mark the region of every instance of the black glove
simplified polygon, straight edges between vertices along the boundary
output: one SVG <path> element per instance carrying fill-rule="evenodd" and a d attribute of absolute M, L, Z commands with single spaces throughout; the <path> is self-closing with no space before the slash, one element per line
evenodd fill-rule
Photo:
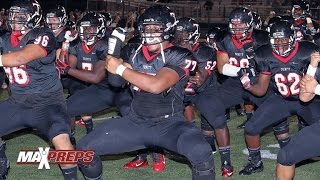
<path fill-rule="evenodd" d="M 249 75 L 247 76 L 251 78 L 251 77 L 255 77 L 256 76 L 256 72 L 254 68 L 252 67 L 248 67 L 250 68 L 242 68 L 238 71 L 237 75 L 238 73 L 238 77 L 242 78 L 241 77 L 245 74 Z"/>

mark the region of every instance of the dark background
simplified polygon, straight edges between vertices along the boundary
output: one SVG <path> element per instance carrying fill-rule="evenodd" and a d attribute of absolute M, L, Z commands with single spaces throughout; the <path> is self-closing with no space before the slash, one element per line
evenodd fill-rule
<path fill-rule="evenodd" d="M 86 6 L 86 0 L 38 0 L 38 1 L 41 5 L 44 11 L 50 7 L 54 6 L 57 4 L 64 5 L 68 12 L 69 11 L 75 9 L 81 10 L 85 10 Z M 10 0 L 1 0 L 0 7 L 1 8 L 3 8 L 8 9 L 10 5 Z"/>

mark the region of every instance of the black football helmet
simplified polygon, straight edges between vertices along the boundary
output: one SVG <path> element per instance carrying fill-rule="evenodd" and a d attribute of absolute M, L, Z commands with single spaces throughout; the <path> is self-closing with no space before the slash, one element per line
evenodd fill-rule
<path fill-rule="evenodd" d="M 278 22 L 282 19 L 281 18 L 280 16 L 276 16 L 272 17 L 270 20 L 269 18 L 268 25 L 266 28 L 266 31 L 270 32 L 270 27 L 277 22 Z"/>
<path fill-rule="evenodd" d="M 229 18 L 229 28 L 232 35 L 235 39 L 242 40 L 247 38 L 252 31 L 253 29 L 253 17 L 252 12 L 248 9 L 243 7 L 239 7 L 237 8 L 236 8 L 230 13 Z"/>
<path fill-rule="evenodd" d="M 142 44 L 148 44 L 148 45 L 160 43 L 164 41 L 168 41 L 173 37 L 175 29 L 176 21 L 175 15 L 167 6 L 161 5 L 154 5 L 145 10 L 144 13 L 139 16 L 138 21 L 138 30 L 140 34 L 140 36 L 142 40 Z M 150 30 L 146 29 L 147 24 L 148 25 L 160 25 L 160 29 Z M 160 35 L 155 37 L 154 33 L 160 33 Z M 161 38 L 161 40 L 158 39 Z"/>
<path fill-rule="evenodd" d="M 200 36 L 199 24 L 192 18 L 188 17 L 183 17 L 179 19 L 178 20 L 176 26 L 176 33 L 186 33 L 186 37 L 184 37 L 184 40 L 189 42 L 191 45 L 195 44 Z"/>
<path fill-rule="evenodd" d="M 262 21 L 260 15 L 255 12 L 252 12 L 253 20 L 253 28 L 256 29 L 261 29 L 262 27 Z"/>
<path fill-rule="evenodd" d="M 112 17 L 110 13 L 109 12 L 105 12 L 100 14 L 104 15 L 106 22 L 106 26 L 110 26 L 112 23 Z"/>
<path fill-rule="evenodd" d="M 40 26 L 40 23 L 42 19 L 42 10 L 40 4 L 35 0 L 13 0 L 11 6 L 9 9 L 8 23 L 8 27 L 12 32 L 14 35 L 18 36 L 26 33 L 26 30 L 35 28 Z"/>
<path fill-rule="evenodd" d="M 206 40 L 209 46 L 213 48 L 217 49 L 216 44 L 216 36 L 219 32 L 220 34 L 221 29 L 218 27 L 211 27 L 208 31 L 206 35 Z"/>
<path fill-rule="evenodd" d="M 281 19 L 281 21 L 274 23 L 270 28 L 270 41 L 273 51 L 278 55 L 283 57 L 287 57 L 293 49 L 294 49 L 296 40 L 295 39 L 293 27 L 291 23 L 287 21 L 282 21 Z"/>
<path fill-rule="evenodd" d="M 307 1 L 301 0 L 295 0 L 292 5 L 292 9 L 291 14 L 292 12 L 292 17 L 297 20 L 298 19 L 302 19 L 308 17 L 306 16 L 310 16 L 310 12 L 309 3 L 305 2 Z"/>
<path fill-rule="evenodd" d="M 78 21 L 76 27 L 79 34 L 81 40 L 87 44 L 85 45 L 91 45 L 93 44 L 100 39 L 105 36 L 106 28 L 106 23 L 105 18 L 102 14 L 94 12 L 88 12 Z"/>
<path fill-rule="evenodd" d="M 46 23 L 53 31 L 54 32 L 61 28 L 65 26 L 67 22 L 67 16 L 66 11 L 64 7 L 60 5 L 57 5 L 53 8 L 49 9 L 47 13 L 46 14 Z M 58 22 L 56 23 L 51 20 L 53 18 L 57 18 L 58 20 Z"/>

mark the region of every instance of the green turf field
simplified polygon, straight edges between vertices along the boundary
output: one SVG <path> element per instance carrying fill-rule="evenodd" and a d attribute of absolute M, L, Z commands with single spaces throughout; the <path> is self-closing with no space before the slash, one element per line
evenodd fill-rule
<path fill-rule="evenodd" d="M 166 156 L 166 169 L 161 173 L 154 173 L 152 169 L 152 162 L 150 158 L 150 163 L 148 168 L 136 170 L 127 170 L 122 168 L 123 164 L 132 159 L 135 153 L 129 153 L 131 154 L 112 156 L 107 156 L 103 157 L 104 177 L 105 180 L 184 180 L 191 180 L 191 171 L 188 162 L 183 158 L 179 156 L 167 153 Z M 33 132 L 24 130 L 26 131 L 20 131 L 6 137 L 7 147 L 7 155 L 11 162 L 11 168 L 8 180 L 35 180 L 39 179 L 44 180 L 56 180 L 63 179 L 58 166 L 56 165 L 50 165 L 51 169 L 49 170 L 38 170 L 38 165 L 20 165 L 16 164 L 19 150 L 24 149 L 36 149 L 40 146 L 41 147 L 51 146 L 46 141 L 40 138 Z M 263 172 L 248 176 L 239 176 L 238 173 L 242 167 L 246 162 L 247 156 L 241 152 L 245 149 L 245 146 L 243 136 L 243 131 L 236 128 L 244 119 L 244 117 L 239 117 L 232 111 L 231 116 L 232 120 L 228 123 L 231 134 L 231 141 L 232 159 L 235 172 L 234 176 L 228 179 L 237 180 L 270 180 L 275 179 L 275 169 L 276 161 L 274 160 L 264 159 L 265 168 Z M 310 161 L 297 168 L 296 176 L 295 180 L 320 180 L 320 163 L 315 161 Z M 268 148 L 265 146 L 272 144 L 277 144 L 272 132 L 269 132 L 264 135 L 262 139 L 262 150 L 270 150 L 271 153 L 276 154 L 278 150 L 277 148 Z M 214 155 L 215 159 L 217 179 L 226 179 L 221 177 L 220 164 L 220 157 L 218 153 Z M 115 115 L 113 111 L 109 112 L 105 111 L 97 114 L 93 117 L 98 119 Z M 82 126 L 77 126 L 77 139 L 80 139 L 85 133 L 85 128 Z M 291 118 L 291 134 L 295 133 L 297 128 L 295 118 Z M 99 126 L 102 121 L 95 121 L 95 126 Z M 6 95 L 1 94 L 2 99 L 6 99 Z M 80 173 L 79 174 L 79 179 L 83 179 Z M 305 140 L 308 141 L 313 142 L 310 140 Z"/>

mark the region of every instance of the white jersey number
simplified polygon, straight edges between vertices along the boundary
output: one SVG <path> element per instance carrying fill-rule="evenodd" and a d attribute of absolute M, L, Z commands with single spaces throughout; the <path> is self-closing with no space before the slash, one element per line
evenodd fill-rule
<path fill-rule="evenodd" d="M 287 77 L 280 73 L 276 74 L 275 75 L 275 81 L 278 88 L 278 90 L 281 94 L 282 96 L 287 97 L 291 95 L 295 95 L 299 94 L 300 91 L 299 87 L 299 83 L 301 79 L 301 76 L 296 73 L 289 73 L 287 76 Z M 292 83 L 290 87 L 285 84 L 289 82 L 290 83 Z"/>
<path fill-rule="evenodd" d="M 22 65 L 18 67 L 4 67 L 4 69 L 11 84 L 17 83 L 17 84 L 21 86 L 27 86 L 30 80 L 29 76 L 26 70 L 26 65 Z"/>

